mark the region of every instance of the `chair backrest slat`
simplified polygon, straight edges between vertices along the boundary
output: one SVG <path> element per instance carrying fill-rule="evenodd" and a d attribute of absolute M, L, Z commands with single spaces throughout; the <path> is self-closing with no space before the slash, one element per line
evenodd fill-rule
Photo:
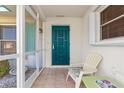
<path fill-rule="evenodd" d="M 89 54 L 86 58 L 86 60 L 84 64 L 83 69 L 86 69 L 90 67 L 91 68 L 96 68 L 101 61 L 102 60 L 102 56 L 100 54 L 94 53 Z"/>

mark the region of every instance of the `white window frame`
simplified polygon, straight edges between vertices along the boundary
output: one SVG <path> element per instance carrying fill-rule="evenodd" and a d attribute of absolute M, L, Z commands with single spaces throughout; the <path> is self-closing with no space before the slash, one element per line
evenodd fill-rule
<path fill-rule="evenodd" d="M 19 57 L 17 59 L 17 87 L 20 88 L 24 88 L 28 87 L 28 88 L 32 86 L 33 83 L 40 73 L 42 71 L 39 71 L 38 54 L 38 45 L 39 29 L 39 15 L 38 11 L 36 15 L 31 8 L 29 7 L 31 6 L 25 5 L 27 6 L 23 5 L 17 5 L 17 10 L 16 17 L 17 29 L 16 27 L 17 31 L 17 55 L 13 55 L 11 58 Z M 36 50 L 31 52 L 25 52 L 25 10 L 27 10 L 33 17 L 36 21 Z M 31 77 L 27 78 L 29 79 L 25 81 L 25 60 L 26 62 L 25 57 L 25 55 L 29 53 L 29 54 L 32 53 L 36 53 L 36 68 L 37 68 L 36 70 Z M 0 58 L 6 59 L 3 56 Z M 7 56 L 10 58 L 9 56 L 11 55 Z"/>
<path fill-rule="evenodd" d="M 97 5 L 99 6 L 94 6 L 91 8 L 91 12 L 89 16 L 89 35 L 90 39 L 89 37 L 89 43 L 92 45 L 124 45 L 124 36 L 120 37 L 112 38 L 101 40 L 100 41 L 101 36 L 100 25 L 100 13 L 110 5 Z M 116 19 L 117 18 L 113 19 L 112 21 Z M 123 14 L 121 17 L 124 16 Z"/>
<path fill-rule="evenodd" d="M 16 24 L 13 25 L 16 25 L 16 54 L 4 55 L 0 55 L 0 62 L 1 60 L 12 59 L 16 59 L 17 67 L 16 66 L 17 70 L 17 88 L 20 88 L 31 87 L 31 85 L 32 85 L 34 81 L 38 76 L 41 72 L 40 70 L 39 72 L 39 59 L 38 61 L 39 53 L 38 55 L 39 49 L 38 45 L 39 31 L 39 13 L 38 13 L 35 15 L 32 10 L 29 6 L 20 5 L 16 5 Z M 24 71 L 25 67 L 24 69 L 25 65 L 25 54 L 26 56 L 25 47 L 25 12 L 26 8 L 30 14 L 31 12 L 31 14 L 36 21 L 36 50 L 32 52 L 35 52 L 36 54 L 36 64 L 37 62 L 36 66 L 37 68 L 36 73 L 33 74 L 28 81 L 25 82 L 25 69 Z M 12 25 L 14 24 L 9 24 Z"/>
<path fill-rule="evenodd" d="M 25 82 L 25 87 L 31 87 L 33 83 L 39 74 L 39 67 L 38 60 L 37 47 L 37 37 L 38 33 L 37 28 L 38 30 L 38 25 L 37 20 L 38 22 L 37 14 L 34 13 L 34 12 L 29 5 L 26 5 L 25 8 L 25 10 L 27 10 L 29 14 L 33 17 L 36 22 L 36 33 L 35 31 L 36 35 L 35 42 L 36 40 L 35 45 L 35 51 L 27 52 L 25 52 L 25 56 L 27 54 L 29 54 L 35 53 L 36 58 L 35 56 L 36 62 L 35 60 L 36 64 L 36 70 Z M 24 22 L 25 22 L 25 21 L 24 20 Z M 26 61 L 26 60 L 25 59 L 25 61 Z"/>

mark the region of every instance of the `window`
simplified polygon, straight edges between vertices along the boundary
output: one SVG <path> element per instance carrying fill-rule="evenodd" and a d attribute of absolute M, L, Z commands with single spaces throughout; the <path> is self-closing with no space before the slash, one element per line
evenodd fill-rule
<path fill-rule="evenodd" d="M 0 45 L 1 49 L 0 54 L 2 55 L 15 54 L 16 54 L 16 26 L 12 25 L 1 25 L 0 28 Z"/>
<path fill-rule="evenodd" d="M 1 37 L 2 39 L 15 40 L 16 40 L 16 27 L 12 25 L 13 26 L 3 25 L 5 26 L 1 26 L 1 34 L 2 32 Z"/>
<path fill-rule="evenodd" d="M 124 36 L 124 5 L 111 5 L 109 6 L 100 13 L 100 19 L 101 23 L 100 21 L 101 31 L 101 37 L 100 39 L 102 40 L 112 38 Z"/>
<path fill-rule="evenodd" d="M 114 45 L 124 45 L 124 5 L 97 5 L 99 6 L 94 6 L 91 8 L 91 12 L 89 18 L 89 30 L 90 34 L 89 34 L 90 39 L 89 39 L 90 44 L 97 45 L 97 44 L 100 45 L 107 45 L 105 44 Z"/>

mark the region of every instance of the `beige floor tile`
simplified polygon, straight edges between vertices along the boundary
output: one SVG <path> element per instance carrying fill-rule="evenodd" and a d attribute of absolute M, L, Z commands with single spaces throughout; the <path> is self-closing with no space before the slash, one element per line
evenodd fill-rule
<path fill-rule="evenodd" d="M 74 83 L 72 79 L 70 78 L 69 77 L 68 82 L 65 81 L 67 73 L 67 69 L 63 68 L 45 68 L 42 73 L 41 73 L 37 79 L 34 83 L 32 87 L 33 88 L 74 88 Z"/>

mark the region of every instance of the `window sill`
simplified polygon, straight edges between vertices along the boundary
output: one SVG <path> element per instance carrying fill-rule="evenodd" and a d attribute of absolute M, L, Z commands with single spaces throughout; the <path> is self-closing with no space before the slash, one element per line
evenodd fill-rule
<path fill-rule="evenodd" d="M 120 37 L 122 38 L 116 38 L 103 40 L 98 41 L 93 44 L 94 45 L 121 45 L 122 46 L 123 45 L 124 47 L 124 37 Z"/>

